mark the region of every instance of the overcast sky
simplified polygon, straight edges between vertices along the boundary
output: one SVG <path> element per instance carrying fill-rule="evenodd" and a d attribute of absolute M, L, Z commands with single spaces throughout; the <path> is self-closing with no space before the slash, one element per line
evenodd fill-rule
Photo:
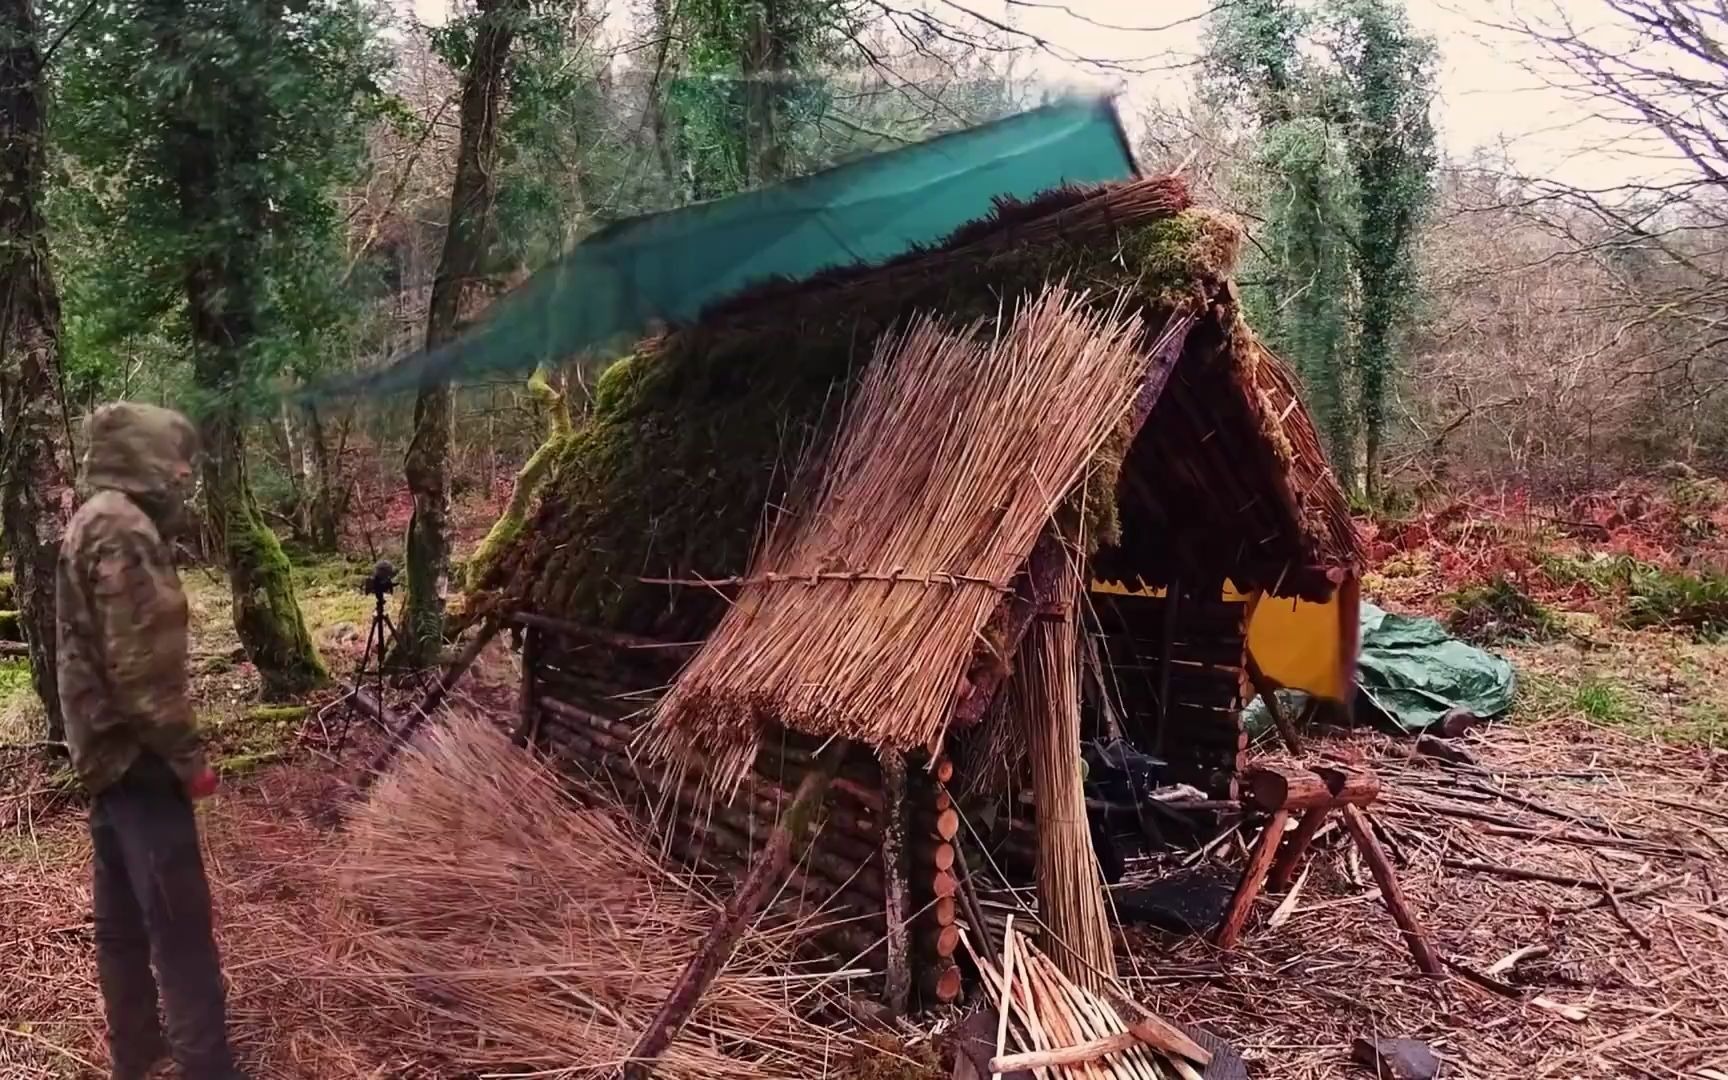
<path fill-rule="evenodd" d="M 1435 115 L 1446 152 L 1459 160 L 1482 148 L 1503 149 L 1521 172 L 1590 185 L 1606 185 L 1632 178 L 1655 177 L 1671 167 L 1648 141 L 1628 139 L 1625 128 L 1592 115 L 1591 109 L 1531 71 L 1534 49 L 1516 35 L 1489 25 L 1517 9 L 1537 15 L 1557 4 L 1585 27 L 1600 17 L 1601 0 L 1407 0 L 1412 20 L 1437 42 L 1441 56 Z M 945 19 L 963 21 L 962 9 L 1016 26 L 1043 39 L 1068 59 L 1045 55 L 1033 61 L 1042 76 L 1053 82 L 1115 90 L 1127 96 L 1126 114 L 1134 114 L 1132 102 L 1151 98 L 1177 103 L 1187 96 L 1206 29 L 1206 14 L 1216 0 L 900 0 L 898 7 L 922 7 Z M 409 0 L 422 21 L 440 21 L 452 0 Z M 1143 73 L 1125 74 L 1080 61 L 1080 57 L 1116 63 Z M 611 0 L 612 18 L 627 20 L 631 0 Z"/>

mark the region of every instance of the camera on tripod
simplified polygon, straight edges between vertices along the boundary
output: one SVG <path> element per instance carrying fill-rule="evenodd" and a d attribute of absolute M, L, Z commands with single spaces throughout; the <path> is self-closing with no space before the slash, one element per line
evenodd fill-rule
<path fill-rule="evenodd" d="M 360 589 L 364 594 L 372 596 L 381 602 L 384 597 L 392 593 L 396 586 L 396 568 L 387 560 L 379 560 L 370 573 L 360 582 Z"/>

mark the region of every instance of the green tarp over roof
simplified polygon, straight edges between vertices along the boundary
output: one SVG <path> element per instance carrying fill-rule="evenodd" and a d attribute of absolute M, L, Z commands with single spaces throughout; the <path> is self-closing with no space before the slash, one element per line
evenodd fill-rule
<path fill-rule="evenodd" d="M 1108 98 L 1056 104 L 861 160 L 769 188 L 617 223 L 598 231 L 495 305 L 472 331 L 442 349 L 409 357 L 390 368 L 324 388 L 328 392 L 393 391 L 419 384 L 492 372 L 531 370 L 539 362 L 563 360 L 587 350 L 628 345 L 656 319 L 674 323 L 694 319 L 706 306 L 769 279 L 803 279 L 829 268 L 883 261 L 936 241 L 989 212 L 996 197 L 1026 198 L 1064 184 L 1091 184 L 1130 178 L 1136 168 Z"/>

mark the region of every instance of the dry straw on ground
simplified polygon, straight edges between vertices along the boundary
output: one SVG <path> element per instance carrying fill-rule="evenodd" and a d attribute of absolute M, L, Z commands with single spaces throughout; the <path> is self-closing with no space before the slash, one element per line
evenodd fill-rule
<path fill-rule="evenodd" d="M 717 905 L 667 870 L 615 809 L 573 807 L 550 772 L 481 720 L 457 717 L 412 748 L 354 817 L 333 872 L 350 932 L 334 960 L 336 974 L 393 1011 L 431 1013 L 420 1049 L 462 1066 L 495 1068 L 505 1062 L 532 1069 L 604 1070 L 619 1064 L 717 915 Z M 848 1048 L 843 1037 L 806 1019 L 821 1005 L 818 979 L 790 962 L 790 937 L 761 929 L 751 932 L 657 1069 L 659 1076 L 705 1078 L 819 1075 Z"/>
<path fill-rule="evenodd" d="M 721 786 L 740 778 L 753 758 L 762 718 L 771 716 L 802 732 L 851 738 L 904 750 L 940 741 L 978 638 L 1060 500 L 1067 496 L 1129 407 L 1146 370 L 1139 319 L 1119 307 L 1099 315 L 1082 295 L 1057 286 L 1027 302 L 1008 330 L 991 342 L 977 325 L 956 333 L 927 318 L 880 345 L 840 436 L 820 495 L 808 517 L 766 544 L 734 605 L 659 708 L 649 745 L 672 758 L 702 762 L 708 776 Z"/>

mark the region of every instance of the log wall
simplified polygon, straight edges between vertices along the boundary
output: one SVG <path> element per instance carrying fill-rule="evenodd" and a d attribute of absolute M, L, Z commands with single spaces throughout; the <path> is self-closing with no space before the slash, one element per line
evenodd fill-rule
<path fill-rule="evenodd" d="M 1119 702 L 1124 735 L 1141 749 L 1169 761 L 1171 780 L 1194 785 L 1218 800 L 1237 797 L 1237 778 L 1244 765 L 1248 738 L 1240 714 L 1249 694 L 1245 663 L 1247 605 L 1194 594 L 1178 595 L 1174 601 L 1161 597 L 1092 594 L 1100 630 L 1099 655 Z"/>
<path fill-rule="evenodd" d="M 687 869 L 726 881 L 740 880 L 820 749 L 814 739 L 783 731 L 765 743 L 750 777 L 730 800 L 716 801 L 690 777 L 678 777 L 632 753 L 632 742 L 658 689 L 668 684 L 684 654 L 625 639 L 607 641 L 560 631 L 552 620 L 539 619 L 523 633 L 524 676 L 516 734 L 584 783 L 619 796 L 636 811 L 667 855 Z M 868 749 L 854 748 L 828 791 L 810 844 L 792 872 L 771 914 L 811 927 L 811 955 L 866 973 L 857 978 L 872 995 L 881 992 L 886 965 L 886 886 L 880 848 L 885 810 L 880 766 Z M 906 849 L 910 969 L 918 975 L 923 1004 L 949 1003 L 959 997 L 953 866 L 960 819 L 929 761 L 912 758 L 908 768 Z"/>

